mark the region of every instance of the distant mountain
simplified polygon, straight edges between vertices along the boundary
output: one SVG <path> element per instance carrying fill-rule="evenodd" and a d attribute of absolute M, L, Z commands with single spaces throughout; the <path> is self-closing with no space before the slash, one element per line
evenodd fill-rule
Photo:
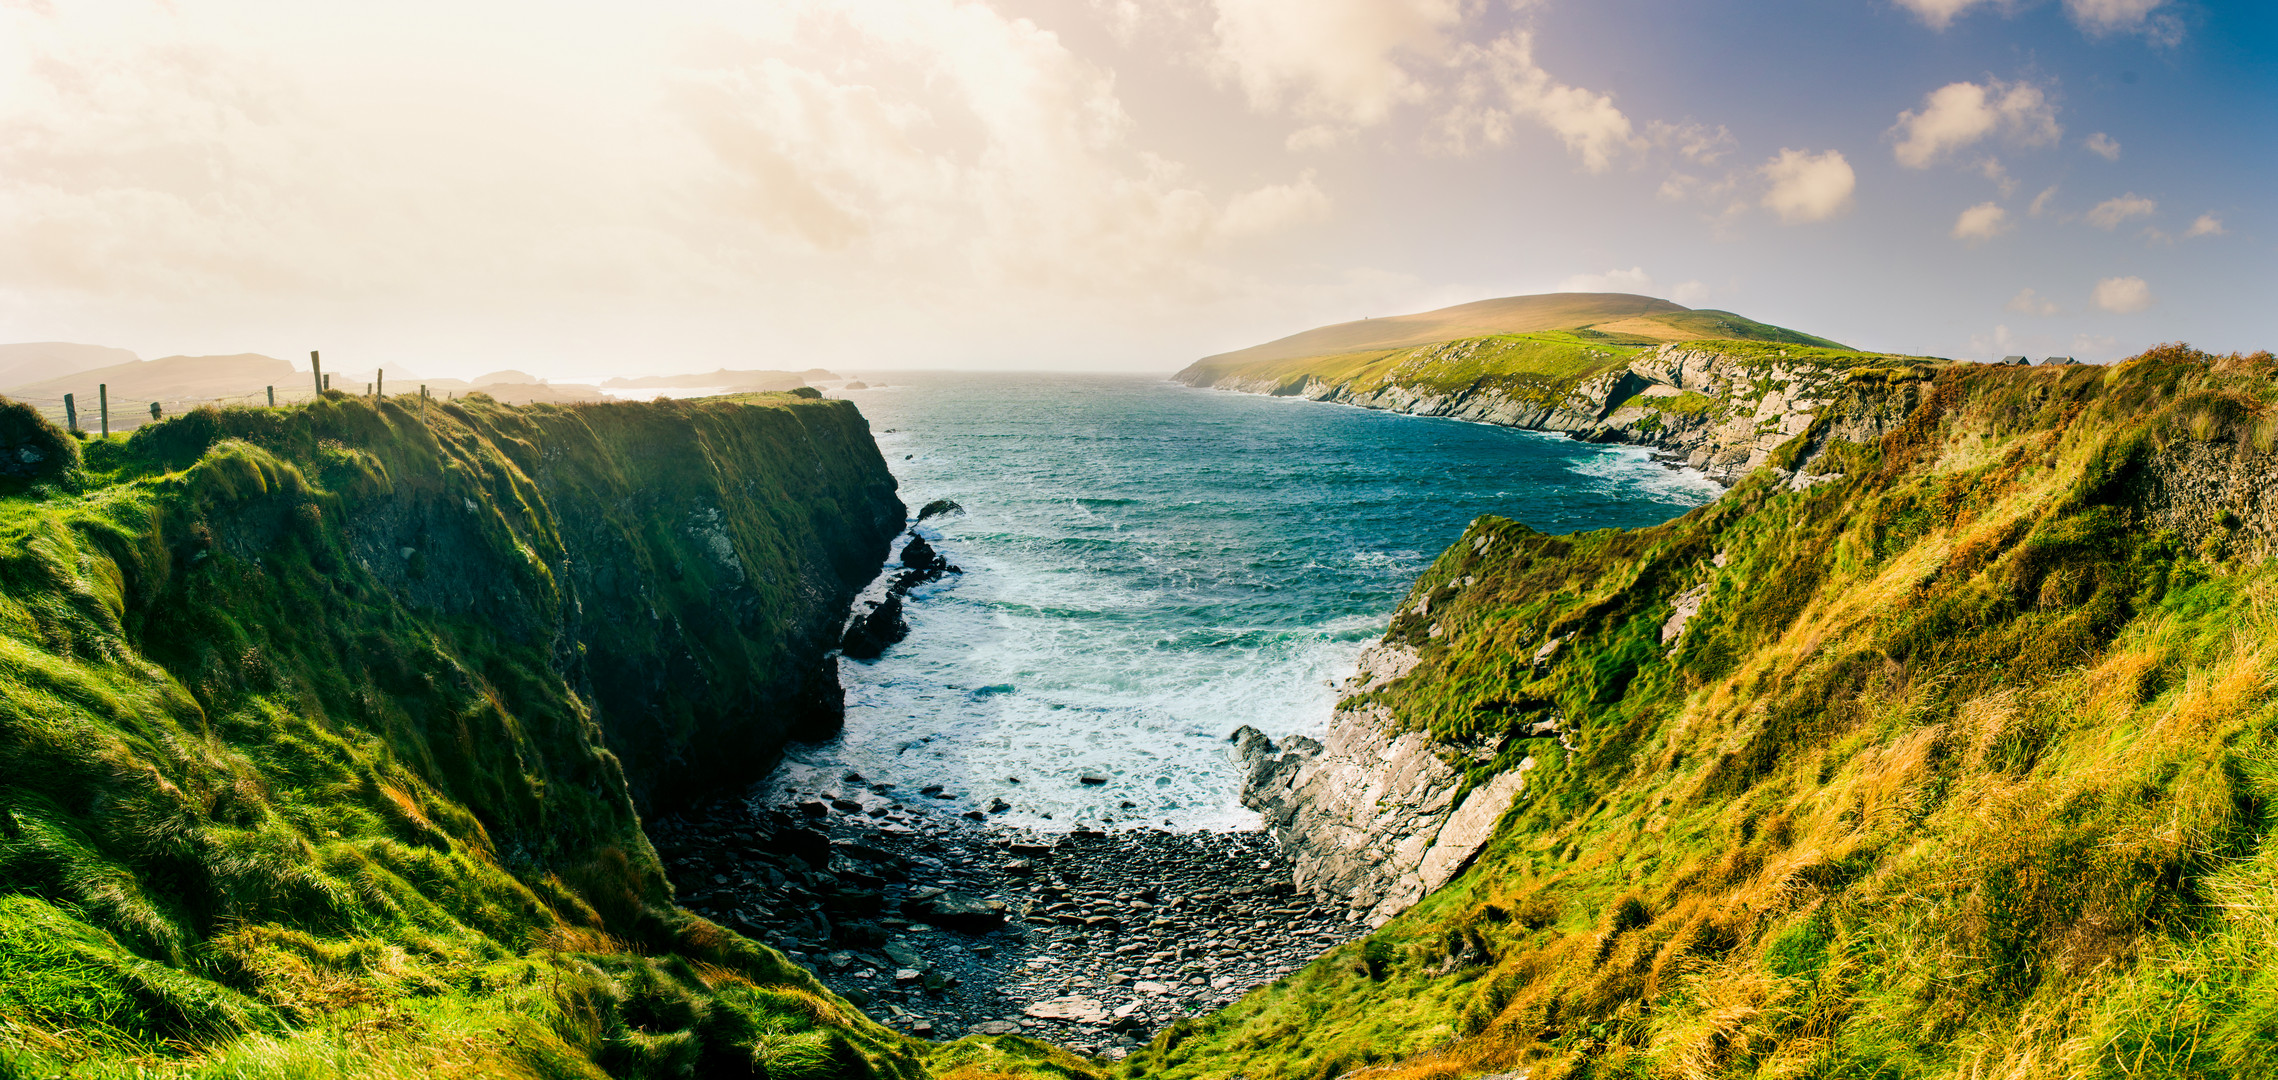
<path fill-rule="evenodd" d="M 202 401 L 227 397 L 260 395 L 268 385 L 298 391 L 308 384 L 308 374 L 295 371 L 288 361 L 251 353 L 222 356 L 174 356 L 87 369 L 20 385 L 8 391 L 8 396 L 36 403 L 59 402 L 64 393 L 77 393 L 83 405 L 94 400 L 98 384 L 107 385 L 114 406 L 126 401 Z"/>
<path fill-rule="evenodd" d="M 137 355 L 127 349 L 62 342 L 38 342 L 34 343 L 0 344 L 0 388 L 13 387 L 36 381 L 51 379 L 91 369 L 139 361 Z"/>
<path fill-rule="evenodd" d="M 1367 319 L 1316 328 L 1245 349 L 1204 357 L 1197 367 L 1234 368 L 1252 364 L 1392 350 L 1459 339 L 1498 335 L 1567 332 L 1609 344 L 1642 345 L 1705 339 L 1756 340 L 1843 349 L 1839 343 L 1714 309 L 1691 309 L 1664 299 L 1621 293 L 1556 293 L 1484 300 L 1416 314 Z"/>
<path fill-rule="evenodd" d="M 733 370 L 722 368 L 710 373 L 609 379 L 601 385 L 613 389 L 700 389 L 717 388 L 734 392 L 767 392 L 793 389 L 815 379 L 836 380 L 838 376 L 824 369 L 812 369 L 799 373 L 770 370 Z"/>

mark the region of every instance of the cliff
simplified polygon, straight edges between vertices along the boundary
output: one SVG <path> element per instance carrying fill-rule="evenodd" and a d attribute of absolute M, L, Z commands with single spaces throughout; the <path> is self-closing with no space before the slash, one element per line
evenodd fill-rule
<path fill-rule="evenodd" d="M 1590 340 L 1565 333 L 1482 337 L 1440 342 L 1382 354 L 1245 365 L 1202 360 L 1173 376 L 1187 385 L 1326 401 L 1417 415 L 1440 416 L 1526 429 L 1565 432 L 1578 438 L 1651 446 L 1727 485 L 1763 464 L 1776 448 L 1802 432 L 1853 369 L 1945 362 L 1783 342 L 1701 340 L 1640 346 Z"/>
<path fill-rule="evenodd" d="M 765 771 L 785 740 L 834 730 L 837 686 L 827 655 L 851 596 L 877 570 L 904 515 L 890 476 L 855 407 L 805 393 L 695 402 L 511 408 L 477 395 L 452 403 L 330 395 L 304 407 L 199 411 L 65 454 L 37 450 L 60 436 L 19 408 L 6 416 L 10 458 L 31 446 L 44 464 L 0 504 L 0 1076 L 141 1067 L 202 1075 L 766 1076 L 922 1074 L 908 1041 L 869 1022 L 779 955 L 676 908 L 637 811 Z"/>
<path fill-rule="evenodd" d="M 1323 740 L 1245 741 L 1255 800 L 1315 855 L 1314 886 L 1384 925 L 1230 1009 L 1171 1029 L 1125 1068 L 1129 1076 L 1368 1077 L 2266 1075 L 2277 1069 L 2268 902 L 2278 882 L 2269 847 L 2278 708 L 2271 671 L 2278 518 L 2264 479 L 2278 469 L 2278 361 L 2164 347 L 2108 369 L 1917 365 L 1853 369 L 1813 393 L 1822 406 L 1721 499 L 1657 528 L 1550 536 L 1484 517 L 1417 582 Z"/>

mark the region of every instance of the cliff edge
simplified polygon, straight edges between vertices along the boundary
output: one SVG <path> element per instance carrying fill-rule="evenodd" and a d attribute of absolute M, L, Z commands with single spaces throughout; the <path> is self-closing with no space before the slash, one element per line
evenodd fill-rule
<path fill-rule="evenodd" d="M 864 1018 L 780 955 L 677 908 L 638 811 L 766 770 L 784 741 L 835 729 L 836 685 L 828 654 L 849 599 L 879 567 L 904 512 L 860 413 L 809 392 L 690 402 L 508 407 L 477 394 L 455 402 L 329 394 L 303 407 L 203 410 L 79 446 L 0 503 L 0 1076 L 56 1075 L 126 1063 L 175 1075 L 922 1075 L 912 1043 Z M 10 439 L 64 439 L 33 416 Z"/>
<path fill-rule="evenodd" d="M 2268 899 L 2278 887 L 2271 845 L 2278 693 L 2269 674 L 2278 633 L 2278 507 L 2266 485 L 2278 463 L 2278 360 L 2165 346 L 2110 367 L 1899 365 L 1855 368 L 1817 393 L 1825 405 L 1720 499 L 1656 527 L 1547 536 L 1505 519 L 1481 518 L 1416 583 L 1323 740 L 1244 741 L 1254 803 L 1313 854 L 1312 886 L 1383 926 L 1272 988 L 1168 1033 L 1126 1067 L 1141 1076 L 1685 1076 L 2268 1075 L 2278 1068 Z"/>

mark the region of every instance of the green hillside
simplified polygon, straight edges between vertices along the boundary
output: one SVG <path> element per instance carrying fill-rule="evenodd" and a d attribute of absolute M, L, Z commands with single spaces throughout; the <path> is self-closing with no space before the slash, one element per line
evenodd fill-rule
<path fill-rule="evenodd" d="M 1507 351 L 1515 372 L 1546 365 L 1569 367 L 1628 354 L 1641 347 L 1680 341 L 1724 339 L 1843 349 L 1837 342 L 1750 320 L 1730 312 L 1689 309 L 1665 300 L 1628 294 L 1560 293 L 1480 301 L 1418 314 L 1361 320 L 1318 328 L 1245 349 L 1202 358 L 1178 376 L 1193 385 L 1210 385 L 1228 378 L 1265 379 L 1312 374 L 1332 382 L 1383 371 L 1417 348 L 1470 338 L 1532 347 Z"/>
<path fill-rule="evenodd" d="M 922 1046 L 870 1022 L 780 955 L 678 909 L 634 809 L 642 787 L 700 779 L 671 765 L 741 747 L 753 765 L 808 718 L 796 706 L 852 592 L 874 572 L 903 513 L 865 424 L 849 404 L 788 395 L 687 403 L 512 409 L 479 396 L 451 404 L 330 396 L 305 408 L 206 410 L 79 447 L 14 403 L 0 409 L 7 462 L 34 462 L 0 484 L 0 1077 L 411 1077 L 920 1076 Z"/>
<path fill-rule="evenodd" d="M 1658 528 L 1550 536 L 1484 517 L 1418 581 L 1388 633 L 1423 662 L 1370 699 L 1451 746 L 1501 747 L 1471 767 L 1471 784 L 1535 758 L 1526 789 L 1472 869 L 1373 935 L 1218 1014 L 1178 1025 L 1123 1067 L 1127 1076 L 1436 1080 L 1463 1077 L 2266 1077 L 2278 1068 L 2278 849 L 2278 655 L 2278 515 L 2258 494 L 2278 459 L 2278 361 L 2164 347 L 2112 368 L 1901 367 L 1859 370 L 1810 430 L 1722 498 Z M 1510 737 L 1556 717 L 1567 741 Z M 1680 594 L 1699 599 L 1698 614 L 1670 629 Z M 1787 483 L 1795 468 L 1829 482 Z"/>

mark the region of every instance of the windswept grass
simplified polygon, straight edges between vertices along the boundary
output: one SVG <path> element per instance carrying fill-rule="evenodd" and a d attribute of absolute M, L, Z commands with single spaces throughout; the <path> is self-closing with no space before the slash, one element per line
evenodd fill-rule
<path fill-rule="evenodd" d="M 867 1020 L 778 954 L 677 909 L 634 811 L 639 785 L 708 780 L 669 762 L 726 746 L 752 750 L 758 763 L 799 724 L 808 662 L 901 519 L 888 476 L 851 405 L 783 394 L 721 402 L 506 408 L 477 395 L 452 404 L 332 396 L 302 408 L 205 410 L 86 446 L 78 465 L 0 503 L 0 1077 L 428 1077 L 923 1076 L 913 1043 Z"/>
<path fill-rule="evenodd" d="M 1470 745 L 1555 715 L 1577 748 L 1513 739 L 1474 778 L 1536 758 L 1528 789 L 1470 872 L 1381 930 L 1223 1012 L 1171 1031 L 1126 1070 L 1131 1076 L 1451 1078 L 1522 1069 L 1534 1077 L 2258 1077 L 2278 1073 L 2278 871 L 2268 850 L 2278 771 L 2278 568 L 2269 560 L 2275 517 L 2245 492 L 2278 465 L 2265 432 L 2278 407 L 2278 362 L 2163 347 L 2114 368 L 1861 371 L 1825 423 L 1783 456 L 1841 480 L 1796 492 L 1768 471 L 1679 520 L 1651 529 L 1552 537 L 1484 518 L 1425 575 L 1389 631 L 1425 656 L 1415 673 L 1377 693 L 1401 720 Z M 1675 595 L 1706 584 L 1708 601 L 1672 642 L 1661 637 Z M 1826 433 L 1879 410 L 1894 420 L 1874 442 L 1840 443 Z M 1531 660 L 1551 638 L 1567 639 L 1542 665 Z"/>

